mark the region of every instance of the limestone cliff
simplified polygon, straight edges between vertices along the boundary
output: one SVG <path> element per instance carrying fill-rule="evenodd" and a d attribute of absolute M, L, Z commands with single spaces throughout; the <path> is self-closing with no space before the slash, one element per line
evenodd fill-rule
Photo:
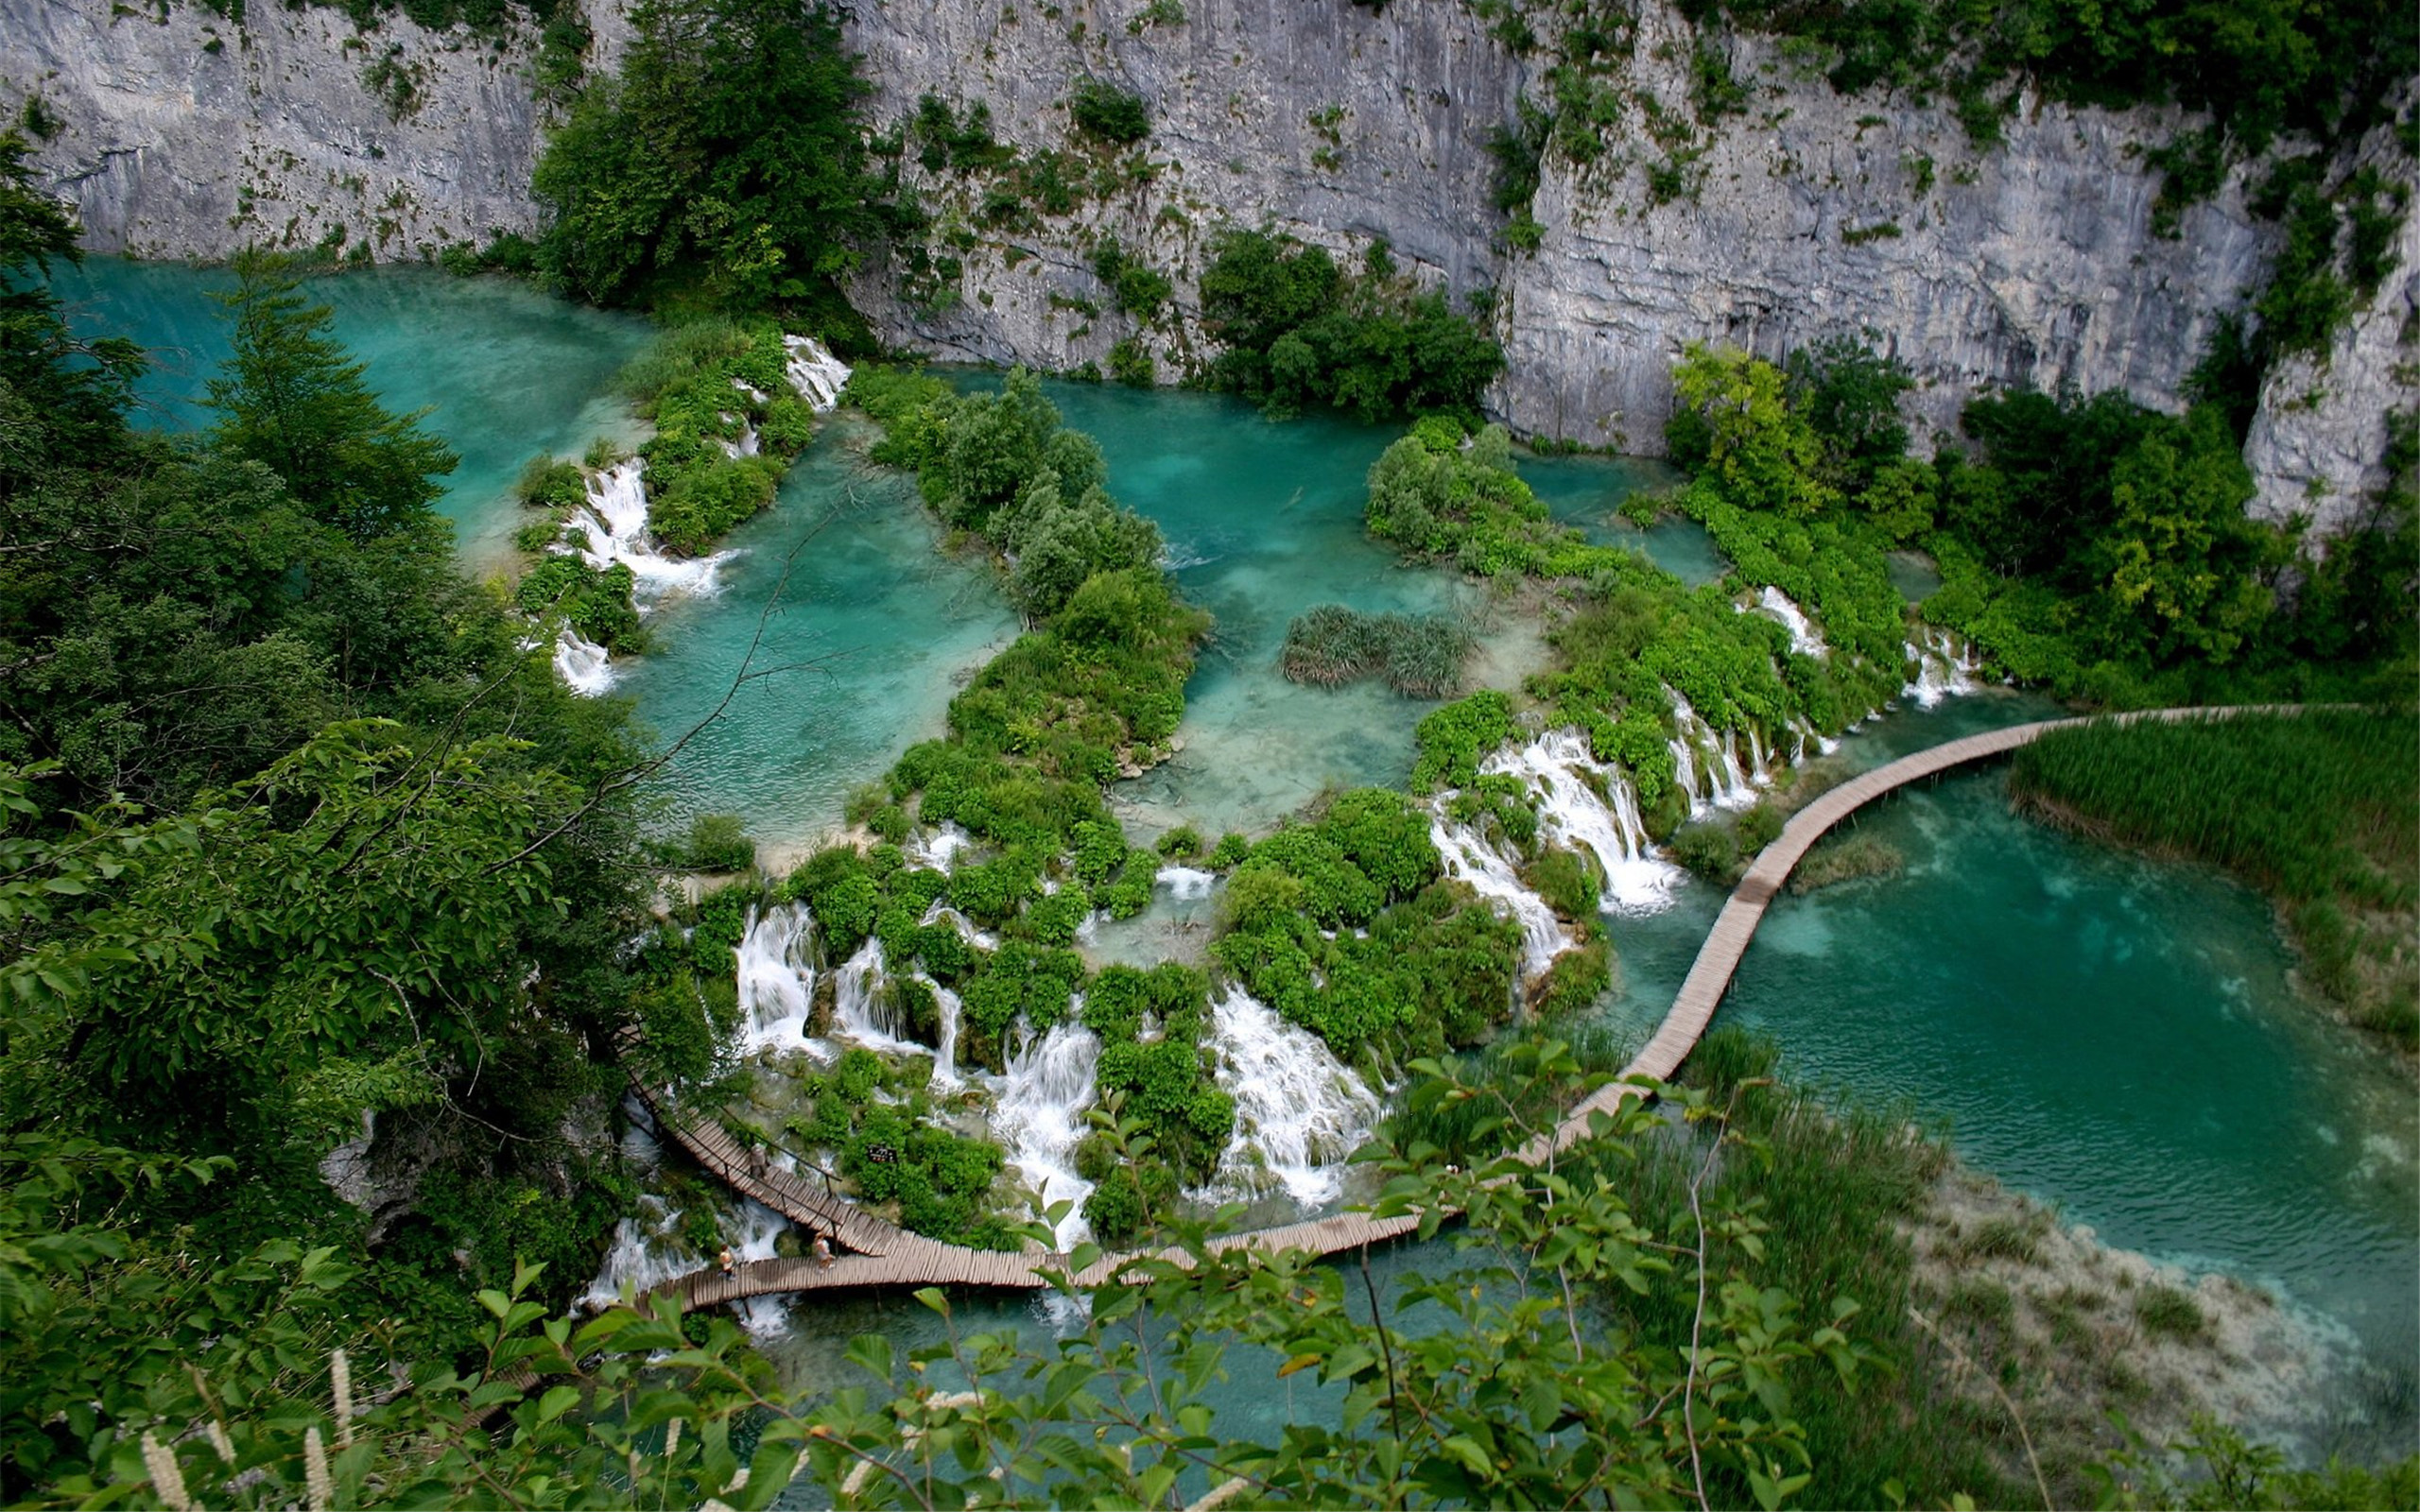
<path fill-rule="evenodd" d="M 2210 331 L 2262 278 L 2276 234 L 2244 209 L 2246 168 L 2160 236 L 2145 154 L 2174 133 L 2174 112 L 2101 112 L 2025 100 L 1999 146 L 1979 152 L 1947 109 L 1889 96 L 1844 97 L 1757 39 L 1723 43 L 1744 108 L 1692 133 L 1685 180 L 1672 193 L 1668 130 L 1689 112 L 1694 29 L 1660 0 L 1647 0 L 1596 163 L 1547 154 L 1533 250 L 1507 249 L 1487 143 L 1542 86 L 1543 58 L 1510 51 L 1462 0 L 1395 0 L 1376 10 L 1342 0 L 855 0 L 848 32 L 876 87 L 875 117 L 895 129 L 929 93 L 960 109 L 984 101 L 1002 142 L 1031 151 L 1070 145 L 1069 92 L 1089 76 L 1143 97 L 1155 129 L 1142 154 L 1073 153 L 1085 185 L 1072 213 L 1029 217 L 985 205 L 997 178 L 905 166 L 936 224 L 925 269 L 894 255 L 865 267 L 852 291 L 886 337 L 949 356 L 1074 368 L 1135 336 L 1171 378 L 1202 350 L 1190 290 L 1220 226 L 1270 226 L 1351 254 L 1380 239 L 1418 276 L 1465 295 L 1487 290 L 1511 367 L 1490 403 L 1521 432 L 1644 452 L 1660 447 L 1670 360 L 1687 341 L 1726 339 L 1769 354 L 1830 334 L 1868 332 L 1915 369 L 1920 425 L 1944 428 L 1979 386 L 2113 387 L 2169 407 Z M 254 236 L 313 243 L 338 222 L 380 257 L 425 255 L 447 241 L 535 223 L 526 188 L 538 127 L 522 52 L 389 21 L 359 45 L 337 12 L 259 7 L 242 28 L 189 9 L 112 19 L 105 0 L 0 0 L 11 14 L 0 49 L 16 90 L 37 89 L 63 129 L 40 160 L 82 209 L 95 246 L 216 256 Z M 2248 448 L 2267 514 L 2311 512 L 2332 526 L 2376 484 L 2388 409 L 2413 403 L 2414 228 L 2406 221 L 2400 264 L 2324 362 L 2279 365 Z M 1090 265 L 1102 235 L 1176 279 L 1177 307 L 1149 331 L 1115 311 Z M 414 78 L 418 103 L 400 113 L 363 80 L 370 64 L 390 56 Z M 596 13 L 600 55 L 626 32 L 617 14 Z"/>

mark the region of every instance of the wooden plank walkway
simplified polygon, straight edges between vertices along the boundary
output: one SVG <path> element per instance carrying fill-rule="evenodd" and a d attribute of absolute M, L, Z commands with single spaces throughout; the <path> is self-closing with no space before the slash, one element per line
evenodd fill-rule
<path fill-rule="evenodd" d="M 1028 1289 L 1044 1287 L 1042 1269 L 1064 1269 L 1064 1256 L 1035 1249 L 1015 1253 L 976 1250 L 906 1232 L 805 1178 L 774 1167 L 759 1168 L 719 1125 L 682 1115 L 658 1092 L 633 1082 L 667 1134 L 734 1189 L 831 1240 L 838 1252 L 827 1266 L 812 1260 L 780 1259 L 745 1263 L 727 1278 L 711 1266 L 656 1288 L 701 1307 L 764 1295 L 875 1286 L 968 1285 Z M 2005 754 L 2054 730 L 2090 722 L 2070 717 L 2014 726 L 1945 743 L 1873 769 L 1824 793 L 1790 817 L 1781 835 L 1759 854 L 1726 902 L 1658 1031 L 1615 1081 L 1573 1107 L 1553 1130 L 1521 1147 L 1520 1159 L 1533 1165 L 1588 1137 L 1593 1117 L 1645 1092 L 1631 1077 L 1668 1082 L 1705 1032 L 1767 908 L 1809 847 L 1843 819 L 1876 799 L 1956 767 Z M 1222 1237 L 1212 1247 L 1333 1254 L 1399 1238 L 1417 1228 L 1417 1215 L 1379 1220 L 1361 1213 L 1347 1214 Z M 2299 713 L 2302 705 L 2153 710 L 2114 717 L 2118 721 L 2223 718 L 2245 713 Z M 1129 1261 L 1154 1256 L 1182 1263 L 1184 1252 L 1174 1249 L 1108 1255 L 1076 1280 L 1098 1283 Z"/>

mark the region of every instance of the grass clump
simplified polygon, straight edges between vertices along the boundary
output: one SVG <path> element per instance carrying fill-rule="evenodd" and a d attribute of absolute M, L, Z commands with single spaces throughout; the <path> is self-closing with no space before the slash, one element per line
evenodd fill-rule
<path fill-rule="evenodd" d="M 2197 1300 L 2187 1291 L 2154 1283 L 2146 1285 L 2135 1294 L 2134 1308 L 2135 1317 L 2145 1333 L 2152 1337 L 2192 1341 L 2206 1335 L 2210 1322 Z"/>
<path fill-rule="evenodd" d="M 1877 837 L 1860 833 L 1826 839 L 1812 849 L 1794 868 L 1789 885 L 1791 892 L 1803 894 L 1858 880 L 1898 873 L 1906 862 L 1901 850 Z"/>
<path fill-rule="evenodd" d="M 2016 753 L 2011 774 L 2012 794 L 2027 811 L 2112 840 L 2221 865 L 2278 902 L 2315 984 L 2346 1010 L 2353 1022 L 2407 1050 L 2420 1047 L 2420 950 L 2413 943 L 2420 918 L 2420 796 L 2411 776 L 2420 766 L 2420 718 L 2406 711 L 2313 711 L 2299 713 L 2173 722 L 2100 723 L 2051 732 Z"/>
<path fill-rule="evenodd" d="M 1449 697 L 1461 685 L 1463 663 L 1475 643 L 1471 634 L 1448 615 L 1365 614 L 1337 604 L 1317 606 L 1291 621 L 1281 655 L 1281 668 L 1288 680 L 1331 688 L 1374 677 L 1406 696 L 1421 698 Z"/>

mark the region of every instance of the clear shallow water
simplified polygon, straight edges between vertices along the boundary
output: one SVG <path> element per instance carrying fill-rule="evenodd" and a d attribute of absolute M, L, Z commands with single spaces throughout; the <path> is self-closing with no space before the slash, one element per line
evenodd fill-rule
<path fill-rule="evenodd" d="M 706 811 L 738 812 L 776 860 L 838 821 L 850 791 L 881 776 L 910 743 L 942 733 L 946 704 L 967 675 L 1015 636 L 1017 626 L 987 561 L 945 557 L 911 481 L 890 470 L 862 467 L 846 439 L 856 421 L 830 420 L 782 484 L 775 507 L 732 533 L 717 596 L 674 602 L 648 620 L 656 652 L 620 662 L 615 694 L 630 696 L 666 743 L 679 739 L 731 696 L 729 707 L 675 756 L 661 784 L 675 817 Z M 733 688 L 746 662 L 750 679 Z"/>
<path fill-rule="evenodd" d="M 1405 698 L 1374 681 L 1328 691 L 1287 682 L 1276 666 L 1289 621 L 1317 603 L 1340 603 L 1360 611 L 1467 614 L 1490 643 L 1481 654 L 1498 669 L 1520 666 L 1530 648 L 1527 635 L 1489 620 L 1483 594 L 1450 572 L 1406 565 L 1362 532 L 1369 467 L 1404 428 L 1356 421 L 1331 413 L 1271 423 L 1249 404 L 1224 396 L 1045 380 L 1045 389 L 1070 426 L 1091 433 L 1102 446 L 1115 497 L 1160 524 L 1176 577 L 1187 597 L 1217 616 L 1216 631 L 1188 686 L 1182 752 L 1159 768 L 1116 789 L 1113 798 L 1138 840 L 1188 821 L 1207 834 L 1266 829 L 1328 786 L 1397 785 L 1410 775 L 1413 728 L 1435 703 Z M 1547 462 L 1565 496 L 1588 499 L 1600 514 L 1663 474 L 1654 463 L 1559 457 Z M 996 376 L 965 374 L 967 387 L 991 387 Z"/>
<path fill-rule="evenodd" d="M 577 455 L 598 435 L 629 436 L 632 429 L 627 407 L 611 392 L 614 375 L 650 337 L 645 321 L 568 303 L 502 278 L 459 279 L 427 267 L 388 266 L 311 279 L 302 292 L 334 310 L 334 333 L 367 368 L 367 382 L 391 408 L 431 410 L 424 423 L 461 455 L 439 507 L 456 522 L 458 548 L 474 571 L 491 571 L 510 557 L 511 533 L 524 522 L 506 492 L 528 458 L 542 451 Z M 229 326 L 212 294 L 234 284 L 227 269 L 92 257 L 79 268 L 55 264 L 51 280 L 78 335 L 128 335 L 149 350 L 152 366 L 137 388 L 137 423 L 165 430 L 202 429 L 215 418 L 199 403 L 229 349 Z"/>

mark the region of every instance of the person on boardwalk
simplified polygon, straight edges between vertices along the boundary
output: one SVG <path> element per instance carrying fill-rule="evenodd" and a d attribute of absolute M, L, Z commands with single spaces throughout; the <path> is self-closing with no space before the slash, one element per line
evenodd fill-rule
<path fill-rule="evenodd" d="M 748 1163 L 751 1175 L 761 1183 L 767 1173 L 768 1158 L 765 1146 L 761 1144 L 750 1144 L 748 1151 Z"/>
<path fill-rule="evenodd" d="M 735 1274 L 735 1257 L 727 1244 L 719 1251 L 717 1262 L 722 1274 L 728 1279 Z"/>
<path fill-rule="evenodd" d="M 812 1252 L 819 1268 L 828 1269 L 834 1262 L 834 1255 L 828 1239 L 820 1232 L 813 1239 Z"/>

